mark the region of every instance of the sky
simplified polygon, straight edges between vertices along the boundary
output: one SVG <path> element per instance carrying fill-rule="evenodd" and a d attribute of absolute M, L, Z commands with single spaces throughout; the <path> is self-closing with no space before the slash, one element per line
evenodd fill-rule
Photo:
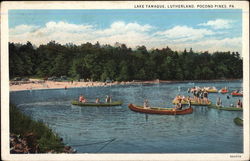
<path fill-rule="evenodd" d="M 242 10 L 232 10 L 228 9 L 222 10 L 189 10 L 155 10 L 103 10 L 9 10 L 9 41 L 17 43 L 25 43 L 29 41 L 37 46 L 47 43 L 53 40 L 61 44 L 72 43 L 79 45 L 87 42 L 96 43 L 97 41 L 101 44 L 108 44 L 113 45 L 117 42 L 126 44 L 128 47 L 135 48 L 140 45 L 145 45 L 148 49 L 169 47 L 173 50 L 182 51 L 191 48 L 195 51 L 207 51 L 211 52 L 220 51 L 237 51 L 241 53 L 242 43 Z"/>

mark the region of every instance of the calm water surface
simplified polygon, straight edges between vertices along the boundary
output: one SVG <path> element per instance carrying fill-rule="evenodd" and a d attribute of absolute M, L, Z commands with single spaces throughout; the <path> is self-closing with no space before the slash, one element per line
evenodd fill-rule
<path fill-rule="evenodd" d="M 214 86 L 220 89 L 225 86 L 229 87 L 229 90 L 242 89 L 242 81 L 234 81 L 232 82 L 204 83 L 184 83 L 162 84 L 132 85 L 122 85 L 103 87 L 75 88 L 66 90 L 62 89 L 39 90 L 27 91 L 11 92 L 10 95 L 11 102 L 17 105 L 22 111 L 36 120 L 41 120 L 44 122 L 63 138 L 64 143 L 73 147 L 80 153 L 226 153 L 243 152 L 243 128 L 234 124 L 233 119 L 236 117 L 242 117 L 242 112 L 236 111 L 221 111 L 195 105 L 193 114 L 176 116 L 168 115 L 153 115 L 137 113 L 129 110 L 127 106 L 130 103 L 142 105 L 145 98 L 149 99 L 151 106 L 166 107 L 173 107 L 171 102 L 177 94 L 188 95 L 187 89 L 196 86 Z M 121 100 L 125 103 L 121 106 L 109 107 L 82 107 L 74 106 L 70 103 L 72 99 L 77 99 L 81 93 L 90 101 L 98 97 L 104 99 L 105 95 L 112 95 L 113 100 Z M 228 100 L 227 95 L 217 94 L 209 94 L 209 99 L 215 103 L 217 97 L 220 96 L 224 105 L 226 106 L 236 102 L 240 98 L 230 96 Z"/>

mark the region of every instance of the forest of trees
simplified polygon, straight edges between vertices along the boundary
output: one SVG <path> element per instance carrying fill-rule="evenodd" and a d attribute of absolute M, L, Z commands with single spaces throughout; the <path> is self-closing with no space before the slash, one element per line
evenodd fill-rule
<path fill-rule="evenodd" d="M 63 45 L 52 41 L 47 44 L 35 47 L 29 42 L 22 44 L 9 43 L 9 60 L 10 78 L 19 77 L 38 77 L 42 78 L 54 76 L 66 76 L 73 79 L 90 79 L 94 81 L 103 81 L 108 80 L 121 81 L 144 80 L 152 80 L 156 79 L 165 80 L 201 80 L 218 79 L 241 78 L 243 77 L 243 65 L 241 55 L 237 52 L 220 52 L 210 53 L 206 52 L 198 53 L 194 52 L 192 48 L 181 52 L 174 51 L 169 48 L 147 50 L 145 46 L 139 46 L 133 50 L 124 44 L 115 43 L 115 46 L 95 44 L 87 43 L 80 45 L 69 44 Z"/>

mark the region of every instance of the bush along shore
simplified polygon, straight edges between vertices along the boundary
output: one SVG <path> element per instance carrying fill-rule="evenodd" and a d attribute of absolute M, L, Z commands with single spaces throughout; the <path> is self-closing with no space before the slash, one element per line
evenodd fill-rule
<path fill-rule="evenodd" d="M 72 148 L 73 147 L 67 146 L 62 142 L 62 138 L 61 138 L 42 122 L 38 120 L 38 122 L 33 120 L 28 116 L 27 116 L 20 112 L 20 111 L 16 106 L 11 104 L 10 107 L 10 153 L 65 153 L 74 153 L 77 151 Z"/>
<path fill-rule="evenodd" d="M 235 118 L 234 119 L 234 123 L 239 126 L 243 126 L 243 120 L 241 118 L 237 117 Z"/>

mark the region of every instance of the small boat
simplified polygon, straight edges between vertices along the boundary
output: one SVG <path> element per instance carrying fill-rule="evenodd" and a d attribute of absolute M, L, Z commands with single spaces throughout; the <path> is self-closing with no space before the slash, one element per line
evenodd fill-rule
<path fill-rule="evenodd" d="M 243 93 L 238 91 L 234 91 L 230 94 L 233 96 L 243 96 Z"/>
<path fill-rule="evenodd" d="M 204 89 L 209 93 L 217 93 L 219 91 L 214 87 L 209 87 Z"/>
<path fill-rule="evenodd" d="M 218 106 L 214 104 L 211 104 L 211 105 L 207 107 L 216 109 L 220 110 L 231 111 L 243 111 L 243 108 L 232 107 L 228 107 Z"/>
<path fill-rule="evenodd" d="M 211 105 L 211 101 L 210 100 L 208 104 L 206 103 L 199 103 L 193 100 L 191 100 L 191 105 L 196 106 L 206 106 Z M 174 104 L 180 103 L 179 102 L 177 99 L 176 99 L 175 99 L 171 102 Z M 181 103 L 184 105 L 188 105 L 188 102 L 184 100 L 182 100 Z"/>
<path fill-rule="evenodd" d="M 123 102 L 121 101 L 115 101 L 110 103 L 102 102 L 98 103 L 92 102 L 88 102 L 84 103 L 74 100 L 70 103 L 73 105 L 82 106 L 117 106 L 122 105 Z"/>
<path fill-rule="evenodd" d="M 235 118 L 234 119 L 234 123 L 239 126 L 243 126 L 243 120 L 238 117 L 237 117 Z"/>
<path fill-rule="evenodd" d="M 228 93 L 228 90 L 224 88 L 223 88 L 220 90 L 218 91 L 223 94 Z"/>
<path fill-rule="evenodd" d="M 129 104 L 128 106 L 130 110 L 137 112 L 143 113 L 154 114 L 171 115 L 178 115 L 191 114 L 193 112 L 193 108 L 191 107 L 186 109 L 178 110 L 174 109 L 176 108 L 163 108 L 153 107 L 145 108 L 141 106 L 138 106 L 133 104 Z"/>

